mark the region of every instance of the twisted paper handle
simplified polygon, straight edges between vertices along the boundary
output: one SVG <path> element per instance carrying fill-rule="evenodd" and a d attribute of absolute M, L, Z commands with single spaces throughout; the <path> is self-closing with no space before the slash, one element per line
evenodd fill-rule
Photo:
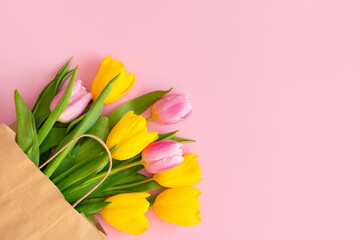
<path fill-rule="evenodd" d="M 100 143 L 103 146 L 107 153 L 109 158 L 109 166 L 108 170 L 106 174 L 101 180 L 98 184 L 97 184 L 87 193 L 72 205 L 72 207 L 75 207 L 83 200 L 89 195 L 103 183 L 110 173 L 110 172 L 112 168 L 112 159 L 110 150 L 108 148 L 104 142 L 99 137 L 92 135 L 88 134 L 84 134 L 77 137 L 70 141 L 65 145 L 57 152 L 50 158 L 38 168 L 40 169 L 42 168 L 51 161 L 60 153 L 65 149 L 71 144 L 79 139 L 83 137 L 89 137 L 94 139 Z"/>

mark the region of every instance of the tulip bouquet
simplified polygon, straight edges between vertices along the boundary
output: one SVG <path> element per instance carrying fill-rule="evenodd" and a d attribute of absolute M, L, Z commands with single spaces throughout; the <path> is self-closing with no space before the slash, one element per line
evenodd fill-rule
<path fill-rule="evenodd" d="M 161 134 L 147 130 L 147 122 L 153 120 L 161 124 L 173 124 L 188 117 L 192 109 L 188 97 L 184 94 L 170 94 L 171 89 L 166 91 L 154 91 L 138 97 L 123 104 L 107 116 L 101 116 L 103 105 L 110 104 L 117 100 L 133 87 L 135 75 L 126 72 L 123 64 L 107 55 L 102 63 L 89 92 L 76 77 L 78 66 L 69 71 L 70 60 L 61 68 L 54 78 L 41 92 L 32 110 L 29 109 L 17 91 L 15 91 L 15 100 L 17 123 L 17 144 L 36 166 L 42 165 L 52 156 L 52 160 L 42 171 L 57 187 L 69 203 L 76 202 L 97 185 L 96 189 L 78 204 L 74 208 L 89 218 L 98 213 L 112 226 L 125 232 L 135 235 L 145 232 L 149 225 L 144 214 L 152 207 L 160 218 L 171 223 L 186 226 L 192 226 L 200 223 L 199 200 L 200 190 L 191 186 L 201 182 L 201 169 L 194 153 L 183 154 L 182 143 L 194 141 L 175 136 L 178 131 Z M 111 172 L 106 173 L 110 163 L 106 150 L 94 139 L 77 139 L 84 134 L 94 135 L 105 142 L 113 160 Z M 152 106 L 152 117 L 144 118 L 141 114 Z M 153 190 L 160 190 L 158 194 L 149 194 Z M 108 178 L 99 184 L 107 173 Z"/>

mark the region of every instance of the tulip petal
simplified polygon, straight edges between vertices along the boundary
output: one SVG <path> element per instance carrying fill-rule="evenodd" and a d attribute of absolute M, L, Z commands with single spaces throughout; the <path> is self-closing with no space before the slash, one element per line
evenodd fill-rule
<path fill-rule="evenodd" d="M 115 147 L 113 146 L 118 145 L 118 146 L 112 154 L 115 159 L 120 160 L 125 160 L 130 158 L 136 155 L 142 151 L 146 146 L 155 141 L 158 137 L 157 132 L 147 132 L 146 120 L 142 116 L 134 114 L 132 110 L 130 112 L 126 113 L 114 127 L 110 133 L 106 143 L 109 148 Z"/>
<path fill-rule="evenodd" d="M 124 70 L 124 65 L 115 59 L 114 59 L 110 61 L 109 64 L 105 67 L 104 72 L 100 77 L 101 78 L 96 89 L 95 90 L 95 94 L 98 95 L 99 95 L 102 89 L 106 86 L 107 82 L 120 73 L 117 83 L 122 82 L 122 77 Z M 108 97 L 110 94 L 115 88 L 116 83 L 115 82 L 112 90 L 109 94 Z"/>
<path fill-rule="evenodd" d="M 158 136 L 157 132 L 153 132 L 143 131 L 136 135 L 127 139 L 117 148 L 115 150 L 113 153 L 113 157 L 118 160 L 125 160 L 130 158 L 140 153 L 147 146 L 158 138 Z"/>
<path fill-rule="evenodd" d="M 153 143 L 146 147 L 142 153 L 142 160 L 144 167 L 145 165 L 146 170 L 152 173 L 158 173 L 170 169 L 179 165 L 183 160 L 182 156 L 183 152 L 182 146 L 181 144 L 171 140 L 164 140 Z"/>
<path fill-rule="evenodd" d="M 91 92 L 93 95 L 93 99 L 96 100 L 99 95 L 104 87 L 106 86 L 109 81 L 119 74 L 120 74 L 118 81 L 114 84 L 113 88 L 107 97 L 104 102 L 105 105 L 114 102 L 124 95 L 127 91 L 131 89 L 133 85 L 135 80 L 135 76 L 130 73 L 126 73 L 124 65 L 116 59 L 112 59 L 110 55 L 107 55 L 104 59 L 95 78 L 92 83 Z"/>
<path fill-rule="evenodd" d="M 59 121 L 64 123 L 68 123 L 71 122 L 80 116 L 84 111 L 88 105 L 92 97 L 91 93 L 86 93 L 86 94 L 79 97 L 72 102 L 63 112 L 60 116 L 58 120 Z"/>
<path fill-rule="evenodd" d="M 71 93 L 70 102 L 68 106 L 65 109 L 60 115 L 57 120 L 64 123 L 68 123 L 71 122 L 81 115 L 82 113 L 86 108 L 92 97 L 91 93 L 88 93 L 84 87 L 83 88 L 84 82 L 78 79 L 79 80 L 74 81 L 74 82 Z M 63 88 L 55 97 L 51 103 L 50 106 L 50 110 L 53 111 L 61 98 L 65 92 L 66 88 L 69 83 L 70 82 L 66 82 L 59 88 Z"/>
<path fill-rule="evenodd" d="M 192 153 L 190 153 L 183 156 L 185 160 L 181 164 L 173 168 L 166 171 L 161 172 L 154 175 L 154 179 L 160 184 L 165 187 L 169 187 L 173 188 L 178 187 L 182 187 L 194 185 L 198 183 L 202 180 L 201 175 L 201 168 L 198 164 L 197 158 L 198 156 Z"/>
<path fill-rule="evenodd" d="M 108 63 L 111 61 L 111 56 L 109 55 L 107 55 L 103 60 L 100 67 L 98 72 L 95 78 L 92 83 L 92 86 L 91 91 L 94 96 L 94 90 L 97 89 L 101 79 L 101 77 L 104 73 L 104 72 L 107 68 Z M 96 96 L 98 96 L 97 94 Z"/>
<path fill-rule="evenodd" d="M 128 233 L 134 235 L 138 235 L 144 233 L 147 229 L 149 225 L 145 216 L 144 215 L 147 211 L 149 207 L 150 203 L 145 199 L 151 195 L 147 193 L 128 193 L 124 194 L 119 194 L 111 197 L 106 200 L 106 202 L 111 202 L 111 204 L 109 205 L 100 212 L 105 221 L 114 227 L 120 230 Z"/>
<path fill-rule="evenodd" d="M 155 200 L 153 207 L 158 216 L 162 219 L 168 222 L 184 226 L 191 226 L 199 224 L 201 220 L 200 218 L 199 203 L 198 197 L 201 195 L 201 191 L 195 188 L 191 187 L 184 187 L 180 188 L 168 189 L 160 193 Z"/>
<path fill-rule="evenodd" d="M 160 123 L 165 124 L 172 124 L 178 122 L 187 118 L 191 114 L 192 110 L 192 106 L 187 95 L 180 93 L 170 94 L 165 96 L 156 102 L 153 106 L 152 111 L 154 120 Z"/>
<path fill-rule="evenodd" d="M 114 84 L 114 87 L 112 91 L 111 91 L 104 104 L 109 104 L 116 101 L 117 100 L 121 97 L 128 91 L 133 87 L 135 80 L 135 76 L 131 73 L 125 73 L 125 70 L 121 73 L 119 82 L 116 84 Z"/>

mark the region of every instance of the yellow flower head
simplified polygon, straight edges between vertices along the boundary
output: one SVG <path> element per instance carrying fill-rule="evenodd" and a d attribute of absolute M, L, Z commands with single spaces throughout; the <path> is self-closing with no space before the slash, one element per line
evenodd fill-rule
<path fill-rule="evenodd" d="M 100 212 L 105 221 L 109 223 L 112 226 L 120 230 L 133 235 L 138 235 L 144 233 L 147 229 L 149 225 L 145 216 L 144 215 L 148 210 L 150 203 L 145 199 L 151 195 L 147 193 L 127 193 L 123 194 L 119 194 L 108 198 L 105 202 L 112 202 Z"/>
<path fill-rule="evenodd" d="M 195 188 L 191 187 L 183 187 L 181 188 L 167 189 L 158 195 L 154 202 L 153 207 L 158 216 L 162 219 L 168 222 L 184 226 L 193 226 L 199 224 L 201 220 L 200 218 L 199 203 L 198 197 L 201 195 L 201 191 Z"/>
<path fill-rule="evenodd" d="M 111 80 L 120 73 L 118 80 L 113 85 L 112 89 L 106 98 L 104 104 L 109 104 L 114 102 L 117 100 L 132 88 L 135 80 L 135 76 L 131 73 L 126 73 L 124 65 L 116 59 L 112 59 L 110 55 L 107 55 L 103 60 L 99 70 L 92 84 L 91 91 L 94 101 L 95 101 L 102 91 Z"/>
<path fill-rule="evenodd" d="M 106 144 L 108 148 L 112 148 L 117 145 L 116 149 L 112 153 L 112 157 L 117 160 L 125 160 L 135 156 L 141 152 L 146 146 L 155 141 L 158 137 L 157 132 L 148 132 L 146 124 L 146 119 L 140 115 L 137 115 L 132 111 L 127 112 L 113 128 L 108 136 Z"/>
<path fill-rule="evenodd" d="M 154 174 L 154 179 L 161 185 L 165 187 L 172 187 L 170 188 L 190 186 L 198 183 L 202 180 L 201 177 L 201 168 L 198 164 L 197 158 L 198 156 L 192 153 L 190 153 L 183 156 L 185 160 L 181 164 L 171 169 L 158 173 Z"/>

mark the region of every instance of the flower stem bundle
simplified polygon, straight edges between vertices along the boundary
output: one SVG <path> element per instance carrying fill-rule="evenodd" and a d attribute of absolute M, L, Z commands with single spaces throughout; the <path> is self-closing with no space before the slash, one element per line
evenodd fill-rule
<path fill-rule="evenodd" d="M 124 103 L 107 116 L 101 116 L 103 106 L 115 102 L 133 87 L 135 76 L 131 73 L 126 72 L 123 64 L 107 55 L 103 61 L 89 91 L 83 86 L 83 82 L 76 77 L 78 66 L 69 70 L 72 58 L 60 69 L 54 78 L 40 93 L 31 111 L 16 90 L 14 95 L 17 121 L 17 144 L 36 166 L 41 165 L 49 159 L 53 158 L 42 171 L 57 187 L 70 204 L 81 201 L 74 209 L 88 217 L 100 213 L 109 224 L 122 231 L 136 235 L 145 232 L 149 225 L 144 215 L 152 207 L 160 218 L 171 223 L 187 226 L 192 226 L 200 223 L 199 200 L 200 190 L 190 186 L 201 182 L 201 168 L 198 164 L 197 156 L 193 153 L 183 154 L 182 144 L 193 140 L 176 136 L 178 131 L 162 134 L 148 130 L 148 121 L 155 121 L 160 124 L 173 124 L 185 119 L 190 115 L 192 108 L 188 97 L 181 93 L 171 94 L 170 90 L 150 92 Z M 110 151 L 113 165 L 111 171 L 107 174 L 109 166 L 109 157 L 103 146 L 91 138 L 78 138 L 85 134 L 96 136 L 104 142 Z M 145 119 L 142 114 L 152 106 L 153 115 Z M 158 189 L 162 193 L 152 195 L 147 192 Z"/>

